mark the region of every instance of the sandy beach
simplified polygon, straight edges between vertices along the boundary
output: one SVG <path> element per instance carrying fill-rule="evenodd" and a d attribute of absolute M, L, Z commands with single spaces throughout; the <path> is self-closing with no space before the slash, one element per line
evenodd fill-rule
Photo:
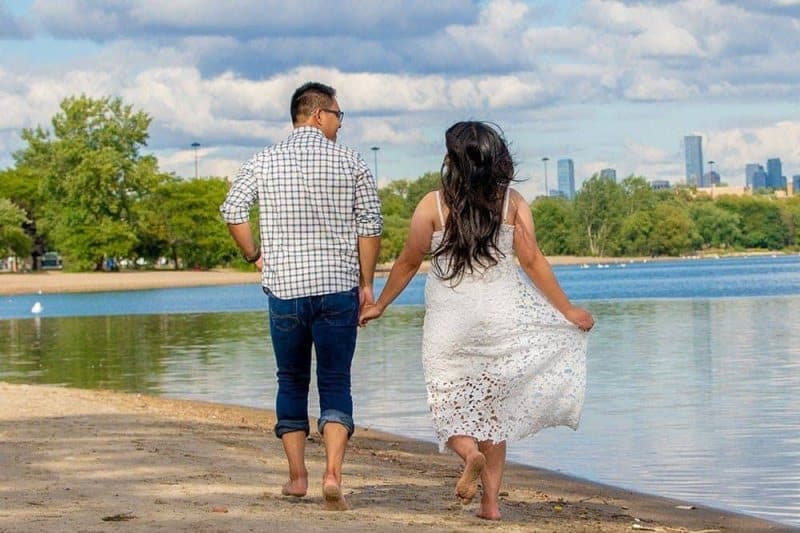
<path fill-rule="evenodd" d="M 0 295 L 32 294 L 39 293 L 93 292 L 168 288 L 235 284 L 260 283 L 260 272 L 218 271 L 141 271 L 119 272 L 70 273 L 58 271 L 45 271 L 33 273 L 0 273 Z"/>
<path fill-rule="evenodd" d="M 312 484 L 308 495 L 301 499 L 280 496 L 280 487 L 286 475 L 281 445 L 271 432 L 275 417 L 271 411 L 112 392 L 0 383 L 0 531 L 227 531 L 538 531 L 542 532 L 691 531 L 791 531 L 786 527 L 753 518 L 600 485 L 533 468 L 511 465 L 507 472 L 502 499 L 503 522 L 489 523 L 475 517 L 476 503 L 464 506 L 454 501 L 452 490 L 461 466 L 452 454 L 437 454 L 435 446 L 358 427 L 349 447 L 344 472 L 345 494 L 354 509 L 344 512 L 324 511 L 319 486 Z M 324 466 L 320 437 L 313 432 L 306 447 L 311 481 L 320 480 Z"/>

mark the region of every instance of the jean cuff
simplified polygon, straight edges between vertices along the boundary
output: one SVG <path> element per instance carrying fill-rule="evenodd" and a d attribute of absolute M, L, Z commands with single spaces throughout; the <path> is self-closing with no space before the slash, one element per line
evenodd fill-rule
<path fill-rule="evenodd" d="M 329 409 L 322 412 L 318 422 L 318 430 L 320 434 L 323 434 L 325 425 L 330 422 L 338 423 L 342 425 L 347 429 L 348 435 L 348 439 L 350 438 L 354 430 L 354 424 L 352 416 L 340 411 L 333 409 Z"/>
<path fill-rule="evenodd" d="M 304 431 L 307 436 L 310 432 L 308 419 L 290 420 L 292 419 L 282 419 L 277 422 L 274 429 L 275 435 L 280 439 L 284 434 L 297 431 Z"/>

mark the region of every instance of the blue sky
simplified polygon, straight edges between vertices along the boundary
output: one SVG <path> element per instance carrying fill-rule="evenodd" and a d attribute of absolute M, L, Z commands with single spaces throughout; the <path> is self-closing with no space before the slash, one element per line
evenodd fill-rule
<path fill-rule="evenodd" d="M 204 175 L 229 175 L 255 151 L 289 134 L 288 101 L 294 88 L 309 79 L 328 83 L 338 88 L 340 105 L 347 113 L 339 141 L 361 151 L 372 166 L 371 146 L 378 146 L 379 181 L 415 177 L 440 167 L 444 129 L 462 119 L 487 119 L 501 124 L 517 158 L 522 191 L 531 197 L 544 191 L 542 157 L 548 157 L 551 186 L 557 158 L 573 158 L 578 183 L 606 166 L 616 168 L 621 176 L 635 174 L 676 183 L 684 179 L 681 139 L 686 134 L 702 134 L 705 160 L 713 159 L 725 182 L 743 185 L 745 164 L 780 156 L 787 177 L 800 171 L 800 0 L 585 1 L 445 0 L 325 1 L 240 0 L 229 2 L 202 0 L 53 0 L 0 1 L 0 168 L 11 165 L 21 128 L 48 124 L 62 98 L 79 93 L 119 96 L 154 117 L 149 146 L 164 170 L 190 177 L 194 172 L 191 142 L 200 142 L 200 172 Z"/>

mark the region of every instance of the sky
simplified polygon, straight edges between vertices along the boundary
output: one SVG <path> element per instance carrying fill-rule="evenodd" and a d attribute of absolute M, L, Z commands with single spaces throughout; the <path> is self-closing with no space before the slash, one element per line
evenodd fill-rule
<path fill-rule="evenodd" d="M 518 190 L 531 197 L 544 193 L 546 171 L 550 188 L 555 188 L 556 160 L 568 157 L 574 160 L 577 185 L 604 167 L 615 168 L 620 178 L 632 174 L 678 183 L 685 179 L 682 138 L 691 134 L 702 135 L 704 156 L 730 185 L 743 185 L 745 164 L 780 157 L 786 177 L 800 173 L 800 0 L 693 0 L 689 1 L 561 0 L 381 0 L 231 0 L 0 0 L 0 169 L 13 165 L 12 153 L 21 148 L 20 129 L 48 125 L 63 98 L 84 93 L 94 97 L 117 96 L 153 117 L 147 150 L 157 156 L 162 170 L 192 178 L 196 141 L 199 175 L 231 176 L 252 154 L 290 134 L 289 101 L 295 88 L 307 81 L 319 81 L 336 87 L 340 106 L 346 113 L 338 141 L 360 151 L 373 170 L 377 159 L 379 185 L 398 178 L 412 179 L 440 167 L 444 151 L 443 131 L 458 120 L 489 120 L 501 126 L 517 161 Z"/>

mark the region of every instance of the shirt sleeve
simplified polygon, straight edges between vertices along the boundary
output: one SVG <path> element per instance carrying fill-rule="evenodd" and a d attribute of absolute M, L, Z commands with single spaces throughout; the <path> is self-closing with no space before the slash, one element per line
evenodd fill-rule
<path fill-rule="evenodd" d="M 240 224 L 249 221 L 250 210 L 257 200 L 258 196 L 256 181 L 254 176 L 254 172 L 256 167 L 256 159 L 253 158 L 242 165 L 238 171 L 231 187 L 224 202 L 220 207 L 221 214 L 226 223 L 231 224 Z"/>
<path fill-rule="evenodd" d="M 356 181 L 354 209 L 357 235 L 361 237 L 381 236 L 383 228 L 383 220 L 376 182 L 369 168 L 363 159 L 358 157 L 356 167 Z"/>

